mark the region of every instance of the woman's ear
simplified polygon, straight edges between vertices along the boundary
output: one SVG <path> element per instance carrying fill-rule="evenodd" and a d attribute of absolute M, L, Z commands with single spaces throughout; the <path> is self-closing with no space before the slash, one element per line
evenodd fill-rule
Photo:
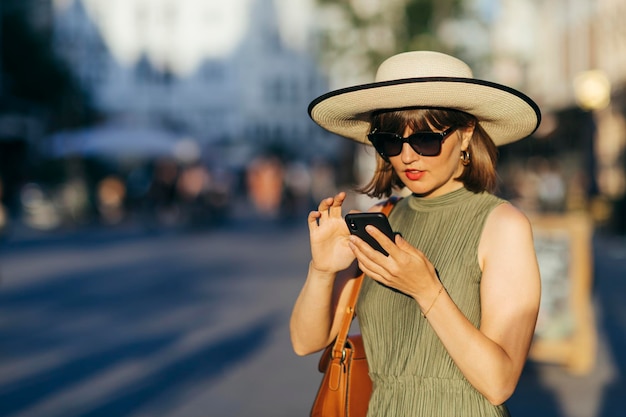
<path fill-rule="evenodd" d="M 461 150 L 467 150 L 469 147 L 469 145 L 474 133 L 475 125 L 473 122 L 471 125 L 464 127 L 458 129 L 461 135 Z"/>

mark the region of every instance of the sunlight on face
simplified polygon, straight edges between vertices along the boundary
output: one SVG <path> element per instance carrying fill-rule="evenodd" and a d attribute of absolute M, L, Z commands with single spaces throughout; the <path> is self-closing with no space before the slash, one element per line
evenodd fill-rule
<path fill-rule="evenodd" d="M 442 144 L 442 149 L 440 155 L 432 157 L 422 156 L 415 152 L 406 142 L 400 154 L 389 158 L 391 164 L 405 186 L 413 193 L 427 197 L 436 197 L 460 188 L 464 185 L 456 179 L 461 173 L 463 168 L 459 157 L 462 146 L 462 137 L 460 129 L 450 134 Z M 404 136 L 408 136 L 413 132 L 407 127 Z"/>

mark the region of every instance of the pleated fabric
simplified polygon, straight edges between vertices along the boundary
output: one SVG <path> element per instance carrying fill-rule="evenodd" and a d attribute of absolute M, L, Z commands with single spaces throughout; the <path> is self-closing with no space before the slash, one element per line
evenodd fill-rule
<path fill-rule="evenodd" d="M 510 416 L 505 405 L 495 406 L 471 386 L 454 363 L 426 319 L 422 317 L 418 304 L 409 296 L 384 286 L 366 276 L 357 305 L 357 315 L 365 346 L 373 389 L 367 417 L 467 417 Z M 481 273 L 478 263 L 478 245 L 486 218 L 493 209 L 505 201 L 487 193 L 473 193 L 463 188 L 443 196 L 426 199 L 411 195 L 399 201 L 390 215 L 390 222 L 394 230 L 401 233 L 406 240 L 422 251 L 434 265 L 446 290 L 462 312 L 477 328 L 480 324 L 480 288 Z"/>

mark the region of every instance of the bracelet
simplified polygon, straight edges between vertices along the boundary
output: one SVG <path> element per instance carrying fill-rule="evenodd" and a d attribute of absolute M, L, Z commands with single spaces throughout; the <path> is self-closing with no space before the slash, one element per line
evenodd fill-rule
<path fill-rule="evenodd" d="M 433 300 L 430 306 L 426 311 L 427 312 L 422 312 L 422 316 L 426 319 L 430 311 L 433 307 L 440 294 L 443 292 L 444 288 L 444 286 L 442 285 L 439 290 L 437 294 Z"/>

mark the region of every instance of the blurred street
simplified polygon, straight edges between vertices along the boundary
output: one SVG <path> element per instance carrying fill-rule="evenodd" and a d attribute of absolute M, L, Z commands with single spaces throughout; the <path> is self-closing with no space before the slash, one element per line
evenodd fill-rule
<path fill-rule="evenodd" d="M 49 234 L 27 230 L 17 230 L 3 242 L 0 254 L 0 416 L 6 417 L 145 417 L 306 417 L 321 376 L 316 369 L 318 355 L 299 359 L 291 350 L 288 334 L 288 321 L 291 307 L 303 281 L 308 262 L 308 243 L 305 215 L 297 223 L 281 224 L 270 220 L 237 219 L 225 225 L 200 231 L 146 230 L 131 224 L 107 228 L 91 227 Z M 590 417 L 626 417 L 623 399 L 626 392 L 626 306 L 622 299 L 626 291 L 626 239 L 595 238 L 595 293 L 599 338 L 598 360 L 591 374 L 575 378 L 557 366 L 529 363 L 518 389 L 509 404 L 513 416 Z"/>
<path fill-rule="evenodd" d="M 526 212 L 563 220 L 579 213 L 599 227 L 593 239 L 593 304 L 597 334 L 597 357 L 590 372 L 575 377 L 560 365 L 529 362 L 508 405 L 514 417 L 626 417 L 626 94 L 626 0 L 466 1 L 408 0 L 400 2 L 323 0 L 161 0 L 0 0 L 0 417 L 307 417 L 322 375 L 317 370 L 319 354 L 300 359 L 291 350 L 288 325 L 291 308 L 304 281 L 309 259 L 306 212 L 322 198 L 369 181 L 376 167 L 372 149 L 341 140 L 312 121 L 306 110 L 313 99 L 331 90 L 372 81 L 383 58 L 416 48 L 456 53 L 473 68 L 475 78 L 508 85 L 534 99 L 541 108 L 542 122 L 528 139 L 498 147 L 502 196 Z M 571 312 L 572 298 L 586 305 L 575 312 L 589 319 L 588 258 L 573 249 L 582 240 L 582 254 L 589 254 L 588 235 L 578 240 L 578 223 L 567 223 L 565 236 L 555 232 L 556 251 L 543 250 L 555 279 L 545 292 L 551 337 L 553 357 L 571 358 L 579 317 Z M 361 196 L 345 206 L 363 209 L 370 198 Z M 583 298 L 571 287 L 582 282 Z"/>

